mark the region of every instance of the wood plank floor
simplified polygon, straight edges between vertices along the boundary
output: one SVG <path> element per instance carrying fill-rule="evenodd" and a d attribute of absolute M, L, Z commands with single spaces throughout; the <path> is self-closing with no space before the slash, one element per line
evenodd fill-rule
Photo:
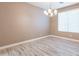
<path fill-rule="evenodd" d="M 43 39 L 42 39 L 27 43 L 23 44 L 13 47 L 1 50 L 0 51 L 0 55 L 3 56 L 79 56 L 79 43 L 77 42 L 75 42 L 63 39 L 52 37 L 48 37 Z"/>

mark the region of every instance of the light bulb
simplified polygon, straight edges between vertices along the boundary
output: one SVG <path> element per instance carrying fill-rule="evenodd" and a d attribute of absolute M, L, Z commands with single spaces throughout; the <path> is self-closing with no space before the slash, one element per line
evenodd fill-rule
<path fill-rule="evenodd" d="M 56 9 L 55 8 L 54 13 L 56 16 L 58 11 Z"/>
<path fill-rule="evenodd" d="M 48 15 L 48 12 L 46 11 L 43 12 L 45 13 L 43 14 Z"/>
<path fill-rule="evenodd" d="M 50 9 L 52 8 L 48 9 L 48 13 L 52 13 L 52 9 Z"/>
<path fill-rule="evenodd" d="M 53 13 L 49 13 L 51 14 L 48 16 L 52 17 L 53 15 Z"/>
<path fill-rule="evenodd" d="M 52 16 L 53 16 L 53 13 L 49 14 Z"/>

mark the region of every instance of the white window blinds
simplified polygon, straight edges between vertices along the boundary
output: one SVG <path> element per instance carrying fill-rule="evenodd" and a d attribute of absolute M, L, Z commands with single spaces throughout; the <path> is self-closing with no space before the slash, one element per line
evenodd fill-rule
<path fill-rule="evenodd" d="M 62 12 L 58 14 L 58 31 L 69 32 L 77 32 L 78 34 L 79 30 L 79 9 L 73 9 L 75 10 L 65 11 L 67 12 Z"/>

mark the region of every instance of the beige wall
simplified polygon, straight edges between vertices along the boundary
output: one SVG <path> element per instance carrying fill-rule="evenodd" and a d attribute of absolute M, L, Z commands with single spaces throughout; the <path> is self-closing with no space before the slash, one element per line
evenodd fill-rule
<path fill-rule="evenodd" d="M 47 17 L 43 14 L 43 10 L 40 8 L 32 6 L 26 3 L 0 3 L 0 46 L 1 46 L 14 43 L 22 41 L 27 40 L 34 38 L 40 37 L 43 36 L 48 35 L 50 31 L 48 30 L 50 29 L 49 26 L 49 18 Z"/>
<path fill-rule="evenodd" d="M 57 16 L 55 16 L 51 18 L 51 34 L 60 36 L 67 37 L 75 39 L 79 39 L 79 33 L 75 33 L 67 32 L 59 32 L 57 28 L 58 27 L 57 24 L 58 20 Z M 60 12 L 62 12 L 70 10 L 75 8 L 79 8 L 79 3 L 74 5 L 66 7 L 65 7 L 61 9 L 57 10 Z M 72 38 L 71 36 L 72 34 Z"/>

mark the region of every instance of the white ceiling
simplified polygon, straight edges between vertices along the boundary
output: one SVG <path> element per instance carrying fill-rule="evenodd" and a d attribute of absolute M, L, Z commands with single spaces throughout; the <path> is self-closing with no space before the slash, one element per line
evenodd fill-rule
<path fill-rule="evenodd" d="M 41 8 L 46 9 L 50 8 L 50 5 L 52 9 L 56 9 L 64 7 L 78 3 L 79 2 L 62 2 L 64 3 L 60 2 L 27 2 L 30 4 L 34 6 L 40 7 Z"/>

